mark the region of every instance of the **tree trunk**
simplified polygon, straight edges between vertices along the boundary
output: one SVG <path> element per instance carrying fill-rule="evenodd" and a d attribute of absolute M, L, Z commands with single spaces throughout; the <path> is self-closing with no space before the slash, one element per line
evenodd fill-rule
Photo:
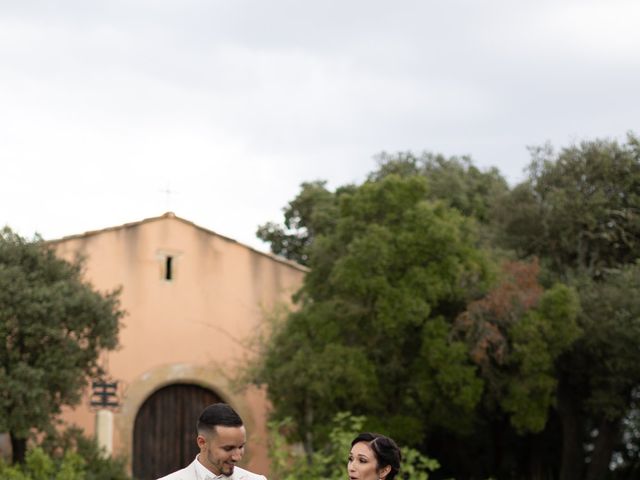
<path fill-rule="evenodd" d="M 528 450 L 528 474 L 527 478 L 530 480 L 549 480 L 554 478 L 548 464 L 544 460 L 543 455 L 545 439 L 543 435 L 539 434 L 530 436 L 530 446 Z"/>
<path fill-rule="evenodd" d="M 620 434 L 620 420 L 611 421 L 604 419 L 599 423 L 598 435 L 595 441 L 594 448 L 591 457 L 591 461 L 587 470 L 586 480 L 597 480 L 605 477 L 609 467 L 613 450 Z"/>
<path fill-rule="evenodd" d="M 310 465 L 314 451 L 313 438 L 313 419 L 314 421 L 313 407 L 308 397 L 305 398 L 304 425 L 304 439 L 303 444 L 307 459 L 307 461 Z"/>
<path fill-rule="evenodd" d="M 503 459 L 504 441 L 503 442 L 504 434 L 504 428 L 501 421 L 496 424 L 492 428 L 494 448 L 493 463 L 493 471 L 496 472 L 500 470 L 502 466 Z"/>
<path fill-rule="evenodd" d="M 580 480 L 583 478 L 584 462 L 584 457 L 582 447 L 582 428 L 579 411 L 580 404 L 572 396 L 568 386 L 561 378 L 558 388 L 558 412 L 562 427 L 562 452 L 561 457 L 560 480 Z"/>
<path fill-rule="evenodd" d="M 12 450 L 12 460 L 14 464 L 19 463 L 24 463 L 25 459 L 27 438 L 17 438 L 14 434 L 10 434 Z"/>

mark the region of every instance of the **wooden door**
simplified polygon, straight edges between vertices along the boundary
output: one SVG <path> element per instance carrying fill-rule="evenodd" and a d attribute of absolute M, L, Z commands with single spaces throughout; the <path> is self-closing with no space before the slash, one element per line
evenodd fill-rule
<path fill-rule="evenodd" d="M 134 426 L 134 431 L 132 467 L 134 478 L 138 480 L 153 480 L 186 466 L 192 462 L 199 451 L 196 442 L 196 422 L 203 409 L 210 404 L 223 401 L 213 392 L 200 386 L 189 384 L 173 384 L 160 389 L 151 395 L 143 404 L 137 414 Z"/>

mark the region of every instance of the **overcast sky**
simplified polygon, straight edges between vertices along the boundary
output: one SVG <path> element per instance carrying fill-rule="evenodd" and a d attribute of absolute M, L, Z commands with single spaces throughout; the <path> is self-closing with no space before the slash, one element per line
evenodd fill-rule
<path fill-rule="evenodd" d="M 269 220 L 280 221 L 282 207 L 297 194 L 301 182 L 325 178 L 331 187 L 362 180 L 376 165 L 373 157 L 381 151 L 429 151 L 451 155 L 470 155 L 479 168 L 497 167 L 512 185 L 520 181 L 530 158 L 526 147 L 550 142 L 557 148 L 586 139 L 606 137 L 623 141 L 628 130 L 640 133 L 640 1 L 518 1 L 442 1 L 164 0 L 54 1 L 0 0 L 0 222 L 29 237 L 36 231 L 49 239 L 157 216 L 169 210 L 200 225 L 263 250 L 267 247 L 255 238 L 256 226 Z"/>

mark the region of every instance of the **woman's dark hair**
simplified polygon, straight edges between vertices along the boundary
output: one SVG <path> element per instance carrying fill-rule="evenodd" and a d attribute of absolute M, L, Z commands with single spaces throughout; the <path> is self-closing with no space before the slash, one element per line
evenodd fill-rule
<path fill-rule="evenodd" d="M 386 480 L 393 480 L 399 471 L 401 459 L 402 459 L 400 450 L 396 443 L 389 437 L 375 433 L 365 432 L 358 435 L 351 443 L 352 448 L 356 444 L 362 442 L 367 443 L 375 455 L 378 469 L 381 469 L 387 466 L 391 467 L 390 473 L 386 476 Z"/>

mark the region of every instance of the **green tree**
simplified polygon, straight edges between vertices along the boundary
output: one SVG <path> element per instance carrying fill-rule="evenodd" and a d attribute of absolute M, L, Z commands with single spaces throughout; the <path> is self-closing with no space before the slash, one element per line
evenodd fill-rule
<path fill-rule="evenodd" d="M 545 290 L 539 281 L 539 263 L 506 261 L 503 265 L 498 280 L 486 294 L 469 304 L 464 312 L 457 317 L 454 326 L 454 334 L 465 341 L 471 359 L 478 367 L 478 373 L 484 384 L 483 397 L 477 408 L 473 431 L 462 438 L 441 430 L 432 441 L 432 454 L 458 478 L 493 476 L 500 478 L 550 478 L 557 469 L 553 459 L 552 448 L 546 449 L 542 445 L 553 445 L 554 438 L 544 430 L 554 415 L 559 360 L 583 334 L 577 323 L 578 310 L 578 297 L 574 290 L 561 283 Z"/>
<path fill-rule="evenodd" d="M 307 223 L 314 218 L 326 218 L 308 244 L 308 263 L 312 268 L 298 297 L 301 308 L 276 326 L 255 379 L 269 385 L 269 393 L 275 406 L 274 419 L 293 418 L 295 427 L 289 433 L 292 439 L 302 441 L 309 456 L 325 441 L 332 411 L 348 410 L 367 415 L 369 428 L 382 430 L 408 444 L 418 445 L 427 452 L 465 451 L 463 447 L 438 449 L 441 440 L 448 446 L 462 437 L 466 442 L 475 431 L 488 429 L 478 425 L 478 406 L 490 379 L 484 378 L 470 354 L 468 338 L 454 330 L 454 321 L 470 301 L 484 294 L 492 277 L 492 266 L 479 248 L 490 236 L 491 212 L 495 203 L 507 193 L 506 183 L 495 170 L 482 173 L 469 160 L 430 155 L 400 154 L 380 157 L 379 169 L 362 185 L 336 190 L 331 201 L 307 204 Z M 452 475 L 458 473 L 490 475 L 497 471 L 494 464 L 482 469 L 468 461 L 468 455 L 449 456 L 443 468 Z M 546 416 L 554 384 L 548 385 L 535 404 L 539 412 L 538 421 Z M 514 353 L 510 354 L 512 396 L 516 396 L 517 365 Z M 529 407 L 514 401 L 510 412 L 502 411 L 502 415 L 523 415 Z M 520 321 L 545 291 L 535 280 L 541 294 L 513 317 Z M 531 330 L 538 332 L 553 319 L 539 314 Z M 554 368 L 550 359 L 543 372 L 528 368 L 545 380 Z M 297 199 L 309 197 L 306 185 Z M 566 295 L 567 303 L 575 300 L 571 293 Z M 523 295 L 533 295 L 525 286 Z M 505 334 L 512 335 L 515 328 L 511 327 Z M 465 468 L 454 467 L 466 462 Z"/>
<path fill-rule="evenodd" d="M 638 333 L 640 288 L 637 279 L 638 266 L 634 264 L 640 256 L 640 141 L 630 133 L 625 144 L 607 140 L 588 141 L 563 149 L 557 154 L 548 146 L 533 149 L 529 179 L 514 188 L 496 214 L 501 230 L 499 238 L 522 258 L 538 256 L 545 267 L 547 283 L 558 279 L 571 283 L 578 292 L 581 308 L 577 323 L 583 333 L 570 349 L 559 357 L 557 365 L 557 394 L 555 400 L 555 419 L 547 423 L 544 431 L 559 433 L 561 438 L 559 470 L 561 480 L 605 478 L 616 446 L 621 444 L 624 423 L 634 403 L 633 396 L 640 383 L 637 368 L 640 358 L 636 347 L 640 342 Z"/>
<path fill-rule="evenodd" d="M 106 349 L 114 349 L 117 345 L 119 321 L 123 314 L 119 308 L 118 291 L 101 294 L 82 279 L 80 262 L 70 263 L 57 257 L 51 248 L 39 238 L 29 241 L 12 232 L 8 227 L 0 231 L 0 338 L 4 339 L 0 346 L 0 431 L 8 431 L 11 437 L 14 461 L 23 461 L 26 449 L 26 441 L 32 431 L 47 431 L 63 405 L 74 405 L 79 401 L 88 377 L 99 375 L 101 371 L 98 361 L 99 353 Z"/>
<path fill-rule="evenodd" d="M 502 238 L 507 246 L 517 251 L 521 257 L 536 255 L 556 274 L 565 277 L 572 271 L 582 271 L 595 279 L 608 269 L 631 263 L 640 257 L 640 140 L 630 133 L 626 144 L 604 140 L 587 141 L 561 150 L 557 155 L 550 146 L 533 148 L 529 179 L 514 189 L 496 214 L 502 225 Z"/>
<path fill-rule="evenodd" d="M 584 478 L 591 480 L 603 478 L 607 473 L 616 446 L 621 443 L 625 418 L 632 414 L 635 403 L 634 393 L 640 386 L 640 355 L 637 350 L 640 343 L 640 264 L 636 263 L 602 275 L 596 280 L 586 277 L 577 280 L 582 308 L 579 322 L 585 333 L 572 351 L 565 357 L 560 381 L 562 385 L 558 399 L 558 407 L 562 417 L 564 436 L 564 446 L 563 479 Z M 621 446 L 632 450 L 640 444 Z M 581 477 L 579 473 L 581 467 L 584 473 Z"/>
<path fill-rule="evenodd" d="M 301 184 L 301 191 L 296 197 L 284 210 L 284 221 L 282 225 L 270 221 L 259 227 L 256 234 L 258 238 L 269 243 L 272 252 L 306 266 L 309 262 L 309 249 L 315 237 L 334 225 L 334 215 L 337 208 L 336 199 L 340 192 L 350 187 L 341 188 L 335 193 L 329 191 L 326 187 L 326 181 L 314 181 Z"/>
<path fill-rule="evenodd" d="M 447 157 L 426 152 L 419 155 L 408 152 L 401 152 L 390 154 L 383 152 L 376 157 L 378 168 L 368 176 L 370 182 L 375 183 L 390 175 L 395 175 L 402 178 L 415 177 L 425 177 L 428 186 L 424 192 L 424 200 L 440 201 L 455 209 L 468 218 L 473 218 L 486 227 L 493 223 L 492 211 L 508 192 L 508 185 L 497 169 L 482 171 L 475 166 L 469 157 Z M 257 229 L 257 237 L 268 243 L 272 252 L 308 266 L 311 246 L 318 235 L 331 232 L 335 227 L 341 197 L 354 191 L 355 185 L 340 186 L 335 192 L 328 191 L 325 181 L 303 182 L 300 193 L 283 209 L 284 217 L 283 223 L 267 222 Z M 482 232 L 482 238 L 488 241 L 492 236 L 492 231 L 485 228 Z"/>
<path fill-rule="evenodd" d="M 291 437 L 303 442 L 309 456 L 326 437 L 328 425 L 334 412 L 347 411 L 368 415 L 371 429 L 385 431 L 402 443 L 418 444 L 426 435 L 421 419 L 429 418 L 461 431 L 469 428 L 475 406 L 481 395 L 482 383 L 475 375 L 475 367 L 464 352 L 464 343 L 452 340 L 448 332 L 452 315 L 463 309 L 469 296 L 484 289 L 490 278 L 489 262 L 476 246 L 474 226 L 455 210 L 441 203 L 426 201 L 427 183 L 425 178 L 387 175 L 381 179 L 341 191 L 328 206 L 333 225 L 315 236 L 309 251 L 310 271 L 298 296 L 299 308 L 278 327 L 267 344 L 255 382 L 268 384 L 276 419 L 293 418 L 295 427 Z M 440 393 L 435 395 L 425 393 L 427 384 Z"/>
<path fill-rule="evenodd" d="M 429 200 L 445 202 L 449 206 L 454 208 L 467 217 L 473 218 L 482 224 L 490 224 L 493 220 L 492 211 L 509 191 L 507 183 L 498 170 L 494 168 L 483 171 L 474 165 L 471 158 L 467 156 L 459 156 L 446 157 L 440 154 L 435 154 L 427 152 L 417 155 L 410 152 L 401 152 L 394 154 L 383 153 L 377 156 L 378 169 L 369 175 L 369 179 L 373 181 L 379 180 L 390 174 L 395 174 L 403 177 L 422 176 L 426 178 L 428 186 L 426 196 Z"/>
<path fill-rule="evenodd" d="M 437 458 L 443 466 L 438 474 L 469 478 L 624 478 L 625 472 L 638 471 L 638 406 L 638 329 L 640 289 L 637 279 L 640 250 L 640 141 L 630 134 L 625 144 L 603 140 L 590 141 L 554 152 L 548 147 L 533 149 L 529 179 L 510 191 L 497 171 L 480 172 L 465 158 L 407 154 L 381 155 L 379 167 L 364 184 L 331 193 L 323 185 L 322 203 L 302 191 L 307 201 L 303 222 L 314 227 L 313 236 L 296 229 L 306 240 L 306 259 L 311 270 L 297 298 L 299 309 L 277 327 L 256 380 L 268 382 L 277 418 L 293 417 L 292 438 L 304 441 L 309 453 L 326 438 L 330 412 L 345 410 L 367 415 L 368 428 L 379 428 Z M 492 259 L 511 258 L 492 284 L 492 267 L 481 247 L 493 246 Z M 612 458 L 618 463 L 614 472 L 608 471 Z M 315 372 L 307 383 L 305 369 Z"/>

